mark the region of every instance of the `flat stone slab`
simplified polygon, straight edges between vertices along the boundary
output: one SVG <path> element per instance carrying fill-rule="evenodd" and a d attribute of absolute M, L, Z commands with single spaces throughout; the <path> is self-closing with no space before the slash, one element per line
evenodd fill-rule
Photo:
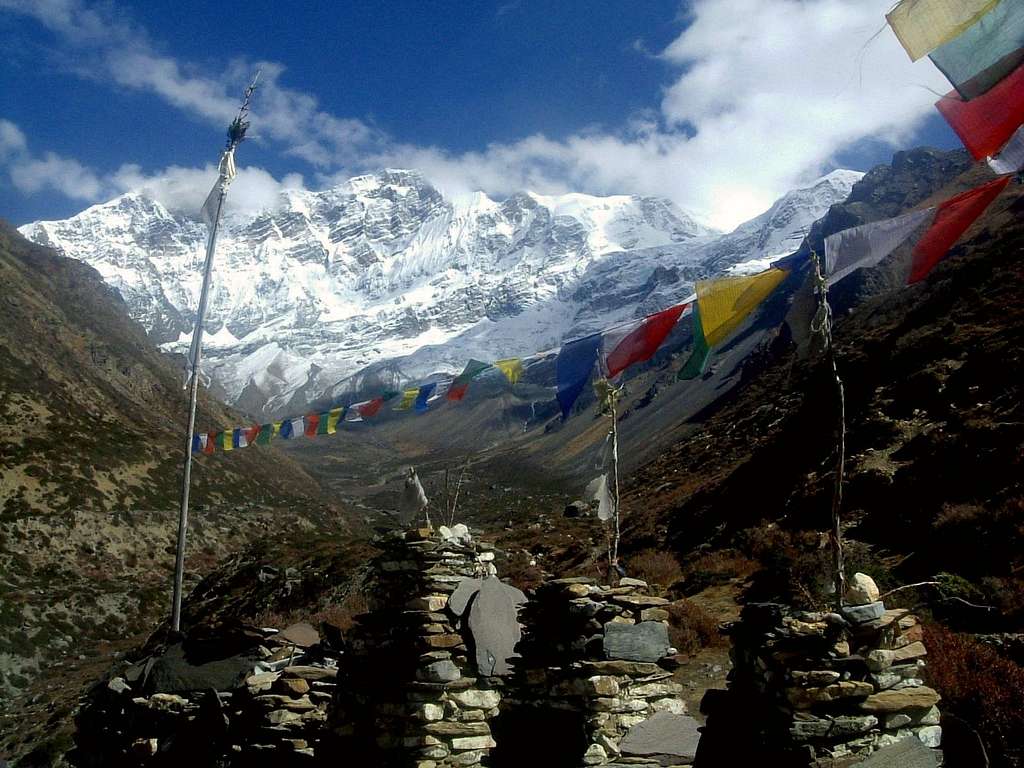
<path fill-rule="evenodd" d="M 699 723 L 690 716 L 659 712 L 629 729 L 619 745 L 623 756 L 666 756 L 672 759 L 668 762 L 658 760 L 665 765 L 692 764 L 700 738 Z"/>
<path fill-rule="evenodd" d="M 938 761 L 934 751 L 923 745 L 917 737 L 910 737 L 897 743 L 884 748 L 874 753 L 864 761 L 855 764 L 852 768 L 937 768 Z"/>
<path fill-rule="evenodd" d="M 611 660 L 617 659 L 641 662 L 655 662 L 666 654 L 670 646 L 667 626 L 660 622 L 652 622 L 648 621 L 633 625 L 609 622 L 604 625 L 603 649 L 607 658 Z"/>
<path fill-rule="evenodd" d="M 319 634 L 309 623 L 301 622 L 292 625 L 283 630 L 274 637 L 275 640 L 283 640 L 300 647 L 309 647 L 317 644 L 321 641 Z"/>

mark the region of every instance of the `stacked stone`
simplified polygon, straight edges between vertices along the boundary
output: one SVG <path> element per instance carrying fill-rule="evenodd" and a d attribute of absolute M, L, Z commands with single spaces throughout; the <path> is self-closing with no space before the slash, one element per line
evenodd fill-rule
<path fill-rule="evenodd" d="M 319 639 L 310 625 L 297 625 L 281 633 L 274 629 L 257 630 L 263 638 L 251 652 L 197 665 L 186 664 L 176 651 L 129 666 L 94 690 L 79 716 L 76 737 L 83 766 L 146 766 L 194 760 L 197 764 L 298 766 L 311 764 L 325 728 L 327 708 L 334 694 L 337 659 L 318 644 L 314 650 L 297 645 L 291 637 L 302 637 L 314 646 Z"/>
<path fill-rule="evenodd" d="M 508 701 L 509 706 L 551 708 L 582 713 L 586 744 L 578 758 L 581 765 L 650 765 L 690 764 L 693 755 L 676 754 L 672 763 L 665 762 L 664 755 L 643 757 L 643 750 L 632 753 L 622 745 L 627 733 L 655 718 L 672 717 L 671 726 L 677 732 L 687 731 L 694 749 L 697 741 L 696 723 L 684 715 L 687 708 L 679 696 L 683 687 L 670 679 L 678 661 L 668 639 L 668 600 L 649 595 L 646 582 L 623 578 L 618 587 L 598 586 L 593 579 L 580 577 L 549 580 L 535 590 L 524 612 L 525 635 L 516 664 L 515 700 Z"/>
<path fill-rule="evenodd" d="M 716 703 L 713 695 L 703 705 L 709 712 L 707 742 L 715 744 L 735 738 L 737 718 L 756 724 L 757 732 L 746 734 L 758 744 L 759 753 L 786 765 L 842 766 L 854 765 L 879 749 L 912 738 L 934 751 L 929 759 L 940 762 L 939 694 L 923 683 L 925 649 L 919 620 L 907 610 L 886 610 L 871 579 L 863 574 L 855 574 L 840 612 L 799 612 L 778 604 L 749 604 L 743 610 L 740 621 L 731 628 L 733 666 L 729 692 Z"/>
<path fill-rule="evenodd" d="M 494 553 L 487 544 L 472 542 L 467 535 L 444 540 L 427 530 L 395 534 L 377 542 L 385 552 L 373 562 L 369 594 L 370 612 L 359 617 L 349 636 L 349 648 L 341 666 L 341 683 L 331 711 L 331 727 L 343 750 L 382 765 L 434 768 L 477 766 L 495 745 L 488 721 L 498 714 L 500 682 L 477 675 L 465 638 L 459 632 L 454 615 L 447 610 L 449 596 L 464 579 L 477 578 L 493 570 Z"/>

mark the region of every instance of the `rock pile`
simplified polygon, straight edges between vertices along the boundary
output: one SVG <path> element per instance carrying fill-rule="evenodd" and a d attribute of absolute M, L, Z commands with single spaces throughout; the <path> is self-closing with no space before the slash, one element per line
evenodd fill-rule
<path fill-rule="evenodd" d="M 696 721 L 686 715 L 686 708 L 679 696 L 683 688 L 670 678 L 679 661 L 669 643 L 667 600 L 649 594 L 646 582 L 624 578 L 617 587 L 599 586 L 590 578 L 566 578 L 548 581 L 536 589 L 524 612 L 525 635 L 516 664 L 516 677 L 506 707 L 510 711 L 527 709 L 578 714 L 582 733 L 577 754 L 561 756 L 577 765 L 684 765 L 692 763 L 699 737 Z"/>
<path fill-rule="evenodd" d="M 154 766 L 192 761 L 197 765 L 251 766 L 255 765 L 296 766 L 311 764 L 324 731 L 328 706 L 335 688 L 337 654 L 320 644 L 318 633 L 308 624 L 297 624 L 279 632 L 275 629 L 225 631 L 220 637 L 188 638 L 152 656 L 118 670 L 118 674 L 94 689 L 78 717 L 76 737 L 78 763 L 83 766 Z"/>
<path fill-rule="evenodd" d="M 911 738 L 936 751 L 941 742 L 939 694 L 923 683 L 925 648 L 918 619 L 905 610 L 886 610 L 870 577 L 858 573 L 851 581 L 844 607 L 836 613 L 793 611 L 780 604 L 749 604 L 743 610 L 740 621 L 731 627 L 733 667 L 728 692 L 711 692 L 702 705 L 709 715 L 704 747 L 720 759 L 737 759 L 736 747 L 754 751 L 760 761 L 797 766 L 853 766 L 877 750 Z"/>
<path fill-rule="evenodd" d="M 331 727 L 344 754 L 359 756 L 374 765 L 414 765 L 418 768 L 464 767 L 478 765 L 495 745 L 489 722 L 499 711 L 501 680 L 490 675 L 503 659 L 484 659 L 488 668 L 481 670 L 480 655 L 490 639 L 471 632 L 475 606 L 484 605 L 484 591 L 505 595 L 508 588 L 492 576 L 494 553 L 488 544 L 474 541 L 457 526 L 437 536 L 427 529 L 394 534 L 376 541 L 385 552 L 373 562 L 368 594 L 369 612 L 357 617 L 340 669 L 339 686 L 330 714 Z M 511 613 L 482 617 L 481 622 L 515 644 L 518 630 L 513 602 L 507 603 Z M 466 616 L 466 625 L 459 624 L 460 615 Z"/>

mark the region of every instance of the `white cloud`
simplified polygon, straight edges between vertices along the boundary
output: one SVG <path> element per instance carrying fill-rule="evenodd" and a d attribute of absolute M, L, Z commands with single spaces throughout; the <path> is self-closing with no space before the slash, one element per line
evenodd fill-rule
<path fill-rule="evenodd" d="M 69 198 L 88 201 L 97 200 L 103 189 L 103 183 L 97 175 L 74 159 L 62 157 L 52 152 L 48 152 L 40 158 L 24 156 L 15 160 L 9 167 L 9 172 L 13 185 L 24 193 L 33 194 L 45 189 L 54 189 Z"/>
<path fill-rule="evenodd" d="M 213 164 L 202 168 L 189 168 L 173 166 L 152 174 L 144 174 L 137 165 L 124 165 L 110 177 L 110 184 L 117 192 L 138 191 L 159 202 L 171 210 L 194 216 L 198 214 L 206 196 L 217 178 L 217 168 Z M 273 205 L 282 189 L 304 189 L 303 177 L 298 174 L 290 174 L 279 180 L 262 168 L 242 166 L 232 184 L 230 194 L 227 199 L 227 212 L 250 215 Z"/>
<path fill-rule="evenodd" d="M 6 119 L 0 118 L 0 162 L 11 156 L 19 154 L 25 151 L 27 144 L 24 134 L 14 123 Z"/>
<path fill-rule="evenodd" d="M 891 0 L 698 0 L 685 10 L 683 31 L 659 56 L 679 74 L 665 89 L 661 103 L 639 115 L 623 115 L 623 127 L 616 131 L 584 132 L 557 141 L 539 134 L 465 153 L 395 142 L 363 120 L 332 115 L 321 108 L 314 97 L 283 85 L 284 67 L 263 62 L 264 79 L 253 116 L 254 134 L 280 144 L 283 152 L 312 164 L 320 180 L 334 180 L 381 166 L 418 167 L 447 192 L 457 193 L 481 189 L 497 196 L 525 188 L 546 192 L 636 193 L 666 196 L 720 227 L 729 228 L 767 208 L 783 192 L 820 174 L 840 150 L 868 137 L 898 145 L 909 138 L 925 116 L 933 112 L 934 90 L 945 91 L 944 79 L 926 60 L 912 64 L 883 22 Z M 82 66 L 98 77 L 111 77 L 121 86 L 151 92 L 200 119 L 222 127 L 234 115 L 238 93 L 255 66 L 251 61 L 230 61 L 216 77 L 158 52 L 145 31 L 134 27 L 106 5 L 91 9 L 81 0 L 0 0 L 0 6 L 36 18 L 73 48 Z M 199 170 L 169 169 L 148 182 L 170 200 L 181 200 L 186 183 L 200 183 Z M 273 177 L 253 174 L 250 200 L 267 200 Z"/>

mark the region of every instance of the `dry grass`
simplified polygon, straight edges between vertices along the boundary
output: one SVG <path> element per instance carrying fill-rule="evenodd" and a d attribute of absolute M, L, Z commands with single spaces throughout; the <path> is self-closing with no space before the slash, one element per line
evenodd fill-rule
<path fill-rule="evenodd" d="M 646 549 L 627 559 L 626 565 L 629 575 L 642 579 L 652 585 L 657 585 L 663 587 L 669 587 L 682 577 L 682 571 L 676 557 L 668 552 L 651 549 Z"/>
<path fill-rule="evenodd" d="M 669 637 L 672 644 L 680 653 L 693 654 L 705 647 L 725 645 L 725 641 L 718 629 L 718 622 L 706 611 L 693 601 L 682 599 L 665 606 L 669 614 Z"/>

